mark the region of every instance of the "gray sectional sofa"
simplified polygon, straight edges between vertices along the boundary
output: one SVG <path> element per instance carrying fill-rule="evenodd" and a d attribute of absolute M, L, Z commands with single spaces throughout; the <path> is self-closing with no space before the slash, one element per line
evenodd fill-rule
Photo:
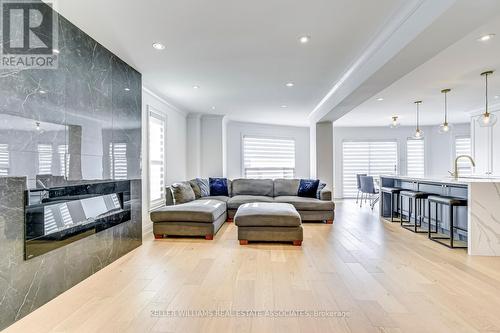
<path fill-rule="evenodd" d="M 294 206 L 301 218 L 302 222 L 313 221 L 333 223 L 335 206 L 332 200 L 331 191 L 325 188 L 319 192 L 319 198 L 309 198 L 297 196 L 300 179 L 236 179 L 228 182 L 228 188 L 229 196 L 205 196 L 189 202 L 175 205 L 171 189 L 167 186 L 166 195 L 166 206 L 151 212 L 151 219 L 153 223 L 153 230 L 155 237 L 160 238 L 169 235 L 204 236 L 208 239 L 212 239 L 225 220 L 232 220 L 239 206 L 247 203 L 264 202 L 271 202 L 288 203 Z"/>

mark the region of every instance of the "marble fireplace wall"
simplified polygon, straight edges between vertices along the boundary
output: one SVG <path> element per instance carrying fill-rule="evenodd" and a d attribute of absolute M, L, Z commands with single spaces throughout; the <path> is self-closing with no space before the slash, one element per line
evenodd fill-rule
<path fill-rule="evenodd" d="M 1 330 L 141 244 L 142 240 L 141 199 L 141 74 L 91 38 L 63 17 L 54 12 L 58 17 L 58 69 L 0 70 L 0 155 L 3 159 L 0 165 L 0 329 Z M 24 192 L 26 188 L 60 186 L 108 180 L 127 179 L 132 182 L 132 216 L 131 220 L 30 260 L 24 261 Z M 57 184 L 51 180 L 57 178 Z"/>

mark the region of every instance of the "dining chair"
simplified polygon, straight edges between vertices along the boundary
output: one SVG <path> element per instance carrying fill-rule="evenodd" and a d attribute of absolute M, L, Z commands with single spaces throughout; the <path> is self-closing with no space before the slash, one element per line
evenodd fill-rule
<path fill-rule="evenodd" d="M 367 176 L 367 174 L 356 174 L 357 188 L 357 192 L 356 203 L 358 203 L 360 192 L 361 194 L 362 197 L 361 188 L 360 177 L 363 176 Z"/>
<path fill-rule="evenodd" d="M 379 192 L 375 187 L 374 178 L 371 176 L 360 176 L 361 196 L 362 194 L 360 207 L 362 206 L 363 196 L 364 194 L 365 196 L 365 204 L 368 199 L 372 210 L 374 209 L 374 205 L 378 200 L 378 196 Z"/>

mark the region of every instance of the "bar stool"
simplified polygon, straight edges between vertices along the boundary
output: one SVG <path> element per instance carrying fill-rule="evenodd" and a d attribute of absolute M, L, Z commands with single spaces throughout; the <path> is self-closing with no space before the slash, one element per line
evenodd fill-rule
<path fill-rule="evenodd" d="M 401 227 L 416 233 L 427 233 L 427 230 L 418 230 L 422 227 L 422 223 L 423 217 L 425 220 L 425 199 L 429 198 L 429 193 L 422 192 L 418 191 L 404 190 L 400 192 L 400 206 L 401 210 L 400 217 L 401 217 L 400 221 Z M 404 222 L 403 215 L 403 198 L 408 198 L 409 207 L 408 210 L 408 220 Z M 412 214 L 413 206 L 415 207 L 414 223 L 411 223 Z"/>
<path fill-rule="evenodd" d="M 454 231 L 459 230 L 467 232 L 467 230 L 454 225 L 454 207 L 466 207 L 468 204 L 466 199 L 446 196 L 430 195 L 428 198 L 429 222 L 428 231 L 428 238 L 434 241 L 446 246 L 450 248 L 467 248 L 467 246 L 455 246 Z M 449 237 L 447 236 L 432 236 L 433 233 L 438 234 L 439 230 L 439 226 L 440 222 L 438 216 L 438 206 L 440 205 L 448 206 L 449 212 L 450 233 Z M 435 231 L 431 231 L 432 223 L 432 218 L 431 205 L 433 202 L 435 205 L 435 212 L 436 216 Z M 444 242 L 444 240 L 449 240 L 451 243 Z"/>
<path fill-rule="evenodd" d="M 396 211 L 401 219 L 401 215 L 399 213 L 399 207 L 400 193 L 401 189 L 400 188 L 390 187 L 382 187 L 380 191 L 381 191 L 382 210 L 385 204 L 384 193 L 390 194 L 391 201 L 390 206 L 391 214 L 390 219 L 391 217 L 391 222 L 395 222 L 394 219 L 394 208 L 393 210 L 394 197 L 396 194 Z"/>

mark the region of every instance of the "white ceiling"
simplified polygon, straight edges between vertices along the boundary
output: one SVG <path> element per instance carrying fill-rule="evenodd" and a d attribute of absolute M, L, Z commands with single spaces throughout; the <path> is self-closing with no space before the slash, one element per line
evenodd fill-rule
<path fill-rule="evenodd" d="M 484 91 L 484 78 L 480 76 L 481 72 L 492 69 L 497 71 L 489 79 L 490 105 L 500 107 L 500 16 L 497 17 L 469 34 L 371 98 L 367 100 L 335 122 L 334 126 L 386 126 L 390 123 L 392 115 L 398 115 L 402 125 L 413 125 L 415 121 L 415 100 L 424 100 L 421 109 L 421 122 L 425 125 L 436 125 L 443 121 L 443 95 L 439 92 L 446 87 L 452 89 L 448 96 L 449 122 L 459 123 L 471 121 L 469 112 L 479 110 L 484 107 L 485 100 Z M 487 42 L 477 42 L 478 37 L 495 32 L 496 37 Z M 381 97 L 384 101 L 376 101 Z"/>
<path fill-rule="evenodd" d="M 297 125 L 307 125 L 309 114 L 353 61 L 359 56 L 387 23 L 409 1 L 401 0 L 308 0 L 269 0 L 247 1 L 223 0 L 202 1 L 198 0 L 139 1 L 135 0 L 86 0 L 82 1 L 57 1 L 55 8 L 79 27 L 140 71 L 146 86 L 188 112 L 227 114 L 232 120 Z M 165 51 L 156 51 L 151 46 L 153 42 L 163 42 L 166 46 Z M 302 46 L 298 41 L 300 35 L 311 35 L 311 42 Z M 289 80 L 296 84 L 292 89 L 284 86 Z M 193 89 L 193 85 L 199 85 L 201 89 Z"/>

